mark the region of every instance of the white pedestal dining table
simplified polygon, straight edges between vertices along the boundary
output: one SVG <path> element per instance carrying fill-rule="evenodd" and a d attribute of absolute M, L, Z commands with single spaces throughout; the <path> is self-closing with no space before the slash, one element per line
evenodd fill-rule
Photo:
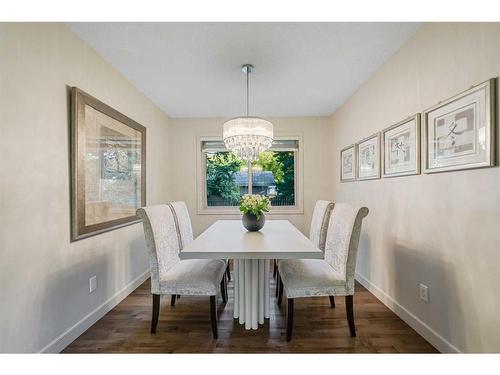
<path fill-rule="evenodd" d="M 270 290 L 269 283 L 270 273 L 269 259 L 287 259 L 294 258 L 323 259 L 323 253 L 305 236 L 287 220 L 268 220 L 259 232 L 248 232 L 243 226 L 241 220 L 218 220 L 193 241 L 185 246 L 179 255 L 181 259 L 234 259 L 234 318 L 239 320 L 239 324 L 244 324 L 246 329 L 257 329 L 259 324 L 264 324 L 264 319 L 270 318 Z"/>

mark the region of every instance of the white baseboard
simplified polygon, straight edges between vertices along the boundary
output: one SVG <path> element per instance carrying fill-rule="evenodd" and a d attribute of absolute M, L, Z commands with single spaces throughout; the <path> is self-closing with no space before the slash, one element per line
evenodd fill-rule
<path fill-rule="evenodd" d="M 442 353 L 461 353 L 460 350 L 453 345 L 416 316 L 404 307 L 378 287 L 362 275 L 356 272 L 356 280 L 361 284 L 380 300 L 385 305 L 422 336 Z"/>
<path fill-rule="evenodd" d="M 106 301 L 91 312 L 70 328 L 55 339 L 39 351 L 41 353 L 59 353 L 107 313 L 117 305 L 126 297 L 145 281 L 150 275 L 150 271 L 148 269 Z"/>
<path fill-rule="evenodd" d="M 147 270 L 132 281 L 110 298 L 91 312 L 70 328 L 42 349 L 41 348 L 40 353 L 59 353 L 119 303 L 145 281 L 150 276 L 150 271 Z M 425 323 L 361 274 L 356 273 L 356 280 L 372 293 L 383 303 L 411 327 L 421 335 L 442 353 L 460 353 L 460 350 L 453 345 L 431 328 Z"/>

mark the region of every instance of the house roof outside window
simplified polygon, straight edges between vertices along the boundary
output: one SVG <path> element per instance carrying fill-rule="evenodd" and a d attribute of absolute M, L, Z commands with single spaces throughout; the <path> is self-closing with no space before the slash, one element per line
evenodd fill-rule
<path fill-rule="evenodd" d="M 252 176 L 252 185 L 259 187 L 265 187 L 275 185 L 275 181 L 273 173 L 270 171 L 253 171 Z M 241 187 L 248 187 L 248 173 L 245 171 L 235 172 L 234 178 L 235 182 Z"/>

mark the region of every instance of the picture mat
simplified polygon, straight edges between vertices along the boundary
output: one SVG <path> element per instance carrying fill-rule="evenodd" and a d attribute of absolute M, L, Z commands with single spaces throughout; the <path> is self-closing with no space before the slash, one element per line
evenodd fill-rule
<path fill-rule="evenodd" d="M 380 177 L 380 139 L 378 134 L 356 144 L 357 146 L 357 175 L 359 179 L 372 179 Z"/>
<path fill-rule="evenodd" d="M 341 151 L 341 180 L 344 181 L 355 180 L 355 167 L 356 169 L 355 160 L 355 149 L 354 145 Z"/>
<path fill-rule="evenodd" d="M 424 112 L 424 172 L 429 173 L 495 166 L 495 129 L 496 125 L 495 102 L 495 93 L 496 79 L 491 79 L 481 84 L 476 86 L 429 109 Z"/>
<path fill-rule="evenodd" d="M 141 204 L 141 136 L 140 132 L 95 109 L 89 105 L 85 105 L 85 201 L 85 226 L 96 224 L 133 216 Z"/>
<path fill-rule="evenodd" d="M 417 115 L 409 119 L 386 129 L 383 131 L 384 161 L 383 167 L 384 177 L 400 176 L 416 174 L 420 173 L 420 117 Z"/>

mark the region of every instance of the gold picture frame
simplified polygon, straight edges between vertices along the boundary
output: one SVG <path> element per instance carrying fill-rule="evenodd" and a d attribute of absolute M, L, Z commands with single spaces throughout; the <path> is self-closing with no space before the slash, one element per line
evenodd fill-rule
<path fill-rule="evenodd" d="M 421 135 L 420 131 L 421 125 L 421 117 L 419 112 L 393 125 L 386 128 L 382 131 L 381 147 L 382 153 L 382 174 L 383 178 L 417 175 L 421 173 L 420 167 L 421 165 Z"/>
<path fill-rule="evenodd" d="M 381 179 L 381 136 L 380 132 L 377 132 L 363 139 L 355 144 L 356 148 L 356 180 L 360 181 L 365 180 Z"/>
<path fill-rule="evenodd" d="M 496 106 L 496 77 L 488 80 L 423 111 L 423 167 L 424 173 L 431 173 L 489 167 L 495 167 Z"/>
<path fill-rule="evenodd" d="M 74 86 L 71 90 L 71 240 L 75 241 L 136 223 L 141 221 L 136 214 L 136 209 L 146 205 L 146 128 L 133 120 Z"/>
<path fill-rule="evenodd" d="M 356 148 L 355 144 L 351 144 L 340 151 L 340 182 L 352 182 L 356 180 L 356 165 L 357 167 L 356 158 Z"/>

